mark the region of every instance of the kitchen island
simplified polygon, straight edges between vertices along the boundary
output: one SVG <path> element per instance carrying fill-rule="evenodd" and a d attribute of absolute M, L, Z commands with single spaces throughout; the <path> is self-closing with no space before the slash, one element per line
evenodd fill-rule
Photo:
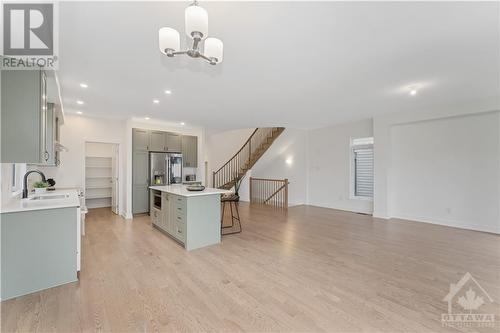
<path fill-rule="evenodd" d="M 220 243 L 221 237 L 221 194 L 230 193 L 230 191 L 212 188 L 207 188 L 202 191 L 188 191 L 185 185 L 168 185 L 164 186 L 150 186 L 150 213 L 152 225 L 164 232 L 184 246 L 187 251 L 207 246 Z"/>

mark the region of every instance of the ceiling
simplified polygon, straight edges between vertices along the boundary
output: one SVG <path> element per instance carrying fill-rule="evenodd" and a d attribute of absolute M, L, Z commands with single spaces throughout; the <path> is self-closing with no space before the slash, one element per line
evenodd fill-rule
<path fill-rule="evenodd" d="M 190 2 L 61 2 L 59 29 L 60 79 L 66 112 L 82 111 L 86 115 L 123 118 L 148 116 L 152 120 L 165 120 L 222 129 L 274 126 L 302 128 L 315 128 L 389 112 L 410 111 L 414 112 L 474 101 L 493 100 L 492 107 L 498 108 L 500 60 L 499 2 L 205 2 L 201 4 L 209 12 L 209 34 L 224 41 L 224 62 L 216 67 L 188 57 L 168 58 L 159 53 L 157 37 L 159 27 L 170 26 L 181 32 L 181 44 L 186 45 L 184 30 L 184 9 Z M 408 89 L 417 86 L 418 94 L 411 97 Z M 89 85 L 85 90 L 79 86 L 82 81 Z M 165 89 L 172 90 L 171 96 L 164 93 Z M 85 101 L 84 105 L 75 104 L 77 100 Z M 152 99 L 160 99 L 160 104 L 154 104 Z"/>

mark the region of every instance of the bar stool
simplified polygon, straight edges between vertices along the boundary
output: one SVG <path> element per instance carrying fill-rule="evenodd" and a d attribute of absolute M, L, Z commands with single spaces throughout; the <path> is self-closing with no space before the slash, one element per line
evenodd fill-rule
<path fill-rule="evenodd" d="M 239 195 L 233 194 L 227 195 L 222 195 L 221 200 L 222 209 L 221 220 L 221 235 L 229 235 L 234 234 L 241 233 L 242 229 L 237 203 L 239 202 Z M 224 217 L 225 207 L 228 202 L 231 212 L 231 224 L 227 226 L 224 226 Z M 234 228 L 235 224 L 235 220 L 238 225 L 238 230 L 229 232 L 224 232 L 224 229 Z M 234 211 L 232 210 L 234 205 Z"/>

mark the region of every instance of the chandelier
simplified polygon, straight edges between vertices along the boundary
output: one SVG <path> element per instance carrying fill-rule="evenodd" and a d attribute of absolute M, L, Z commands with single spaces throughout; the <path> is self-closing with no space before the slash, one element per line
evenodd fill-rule
<path fill-rule="evenodd" d="M 223 44 L 221 40 L 216 38 L 211 37 L 207 38 L 208 32 L 208 15 L 206 10 L 199 6 L 196 0 L 185 10 L 185 32 L 193 41 L 192 47 L 186 50 L 180 50 L 180 35 L 178 31 L 172 28 L 166 27 L 159 29 L 159 44 L 160 52 L 170 57 L 178 55 L 185 54 L 193 58 L 201 58 L 207 60 L 212 66 L 222 62 L 223 56 Z M 204 44 L 204 50 L 202 54 L 200 47 L 203 40 Z"/>

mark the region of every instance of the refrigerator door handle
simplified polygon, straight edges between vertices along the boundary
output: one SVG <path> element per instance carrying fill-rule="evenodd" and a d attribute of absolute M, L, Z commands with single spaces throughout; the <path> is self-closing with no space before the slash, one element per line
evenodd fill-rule
<path fill-rule="evenodd" d="M 166 154 L 166 159 L 165 163 L 166 167 L 166 176 L 165 185 L 169 185 L 171 184 L 170 180 L 171 174 L 171 170 L 170 159 L 168 154 Z"/>

